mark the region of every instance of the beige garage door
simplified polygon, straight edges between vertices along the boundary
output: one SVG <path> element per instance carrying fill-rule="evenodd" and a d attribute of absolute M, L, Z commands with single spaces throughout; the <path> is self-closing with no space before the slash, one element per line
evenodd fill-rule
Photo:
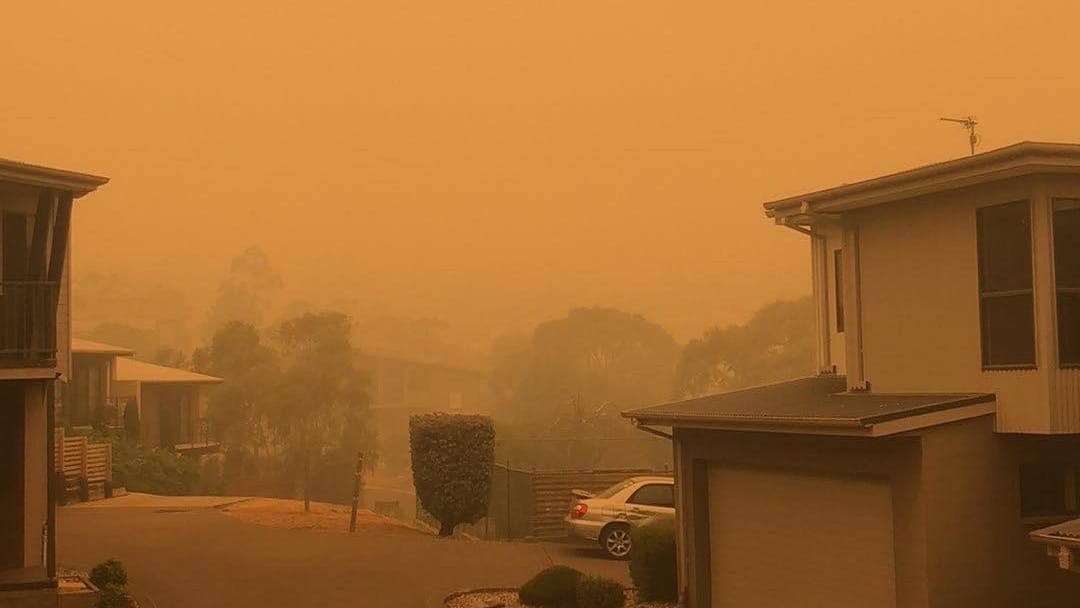
<path fill-rule="evenodd" d="M 709 472 L 710 536 L 713 608 L 891 608 L 895 606 L 895 579 L 891 490 L 887 482 L 856 478 L 828 477 L 715 466 Z"/>

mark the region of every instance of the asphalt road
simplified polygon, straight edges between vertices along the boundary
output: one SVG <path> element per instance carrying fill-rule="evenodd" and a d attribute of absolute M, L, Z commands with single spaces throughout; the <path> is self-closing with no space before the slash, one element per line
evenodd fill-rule
<path fill-rule="evenodd" d="M 516 586 L 547 565 L 568 564 L 590 574 L 607 576 L 629 585 L 627 563 L 606 560 L 597 549 L 570 544 L 515 542 L 488 542 L 438 538 L 409 532 L 371 533 L 352 535 L 271 528 L 242 522 L 196 501 L 171 505 L 67 507 L 58 510 L 58 559 L 62 565 L 86 570 L 109 557 L 119 559 L 127 566 L 132 591 L 146 608 L 258 608 L 337 607 L 438 608 L 447 594 L 463 588 Z"/>

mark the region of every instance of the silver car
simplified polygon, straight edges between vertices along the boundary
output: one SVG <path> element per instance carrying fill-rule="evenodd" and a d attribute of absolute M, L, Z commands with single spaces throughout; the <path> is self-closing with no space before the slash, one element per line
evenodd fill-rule
<path fill-rule="evenodd" d="M 598 542 L 601 548 L 611 557 L 624 560 L 631 551 L 630 529 L 657 518 L 674 518 L 674 481 L 672 477 L 658 476 L 641 476 L 628 479 L 597 494 L 593 494 L 580 490 L 573 490 L 575 500 L 566 519 L 570 536 L 592 542 Z"/>

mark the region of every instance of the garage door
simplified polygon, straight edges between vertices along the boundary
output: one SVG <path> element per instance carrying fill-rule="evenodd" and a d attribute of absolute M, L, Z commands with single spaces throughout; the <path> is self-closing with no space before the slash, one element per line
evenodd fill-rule
<path fill-rule="evenodd" d="M 895 606 L 895 579 L 891 488 L 886 482 L 856 478 L 812 476 L 800 474 L 715 466 L 709 470 L 710 537 L 713 608 L 831 608 L 864 607 L 891 608 Z"/>

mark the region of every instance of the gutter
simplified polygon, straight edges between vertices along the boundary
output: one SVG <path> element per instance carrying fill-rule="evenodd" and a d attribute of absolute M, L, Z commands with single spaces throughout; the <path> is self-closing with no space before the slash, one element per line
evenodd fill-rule
<path fill-rule="evenodd" d="M 633 419 L 633 424 L 637 429 L 656 436 L 669 440 L 673 440 L 673 434 L 669 434 L 657 429 L 641 424 L 637 419 Z"/>

